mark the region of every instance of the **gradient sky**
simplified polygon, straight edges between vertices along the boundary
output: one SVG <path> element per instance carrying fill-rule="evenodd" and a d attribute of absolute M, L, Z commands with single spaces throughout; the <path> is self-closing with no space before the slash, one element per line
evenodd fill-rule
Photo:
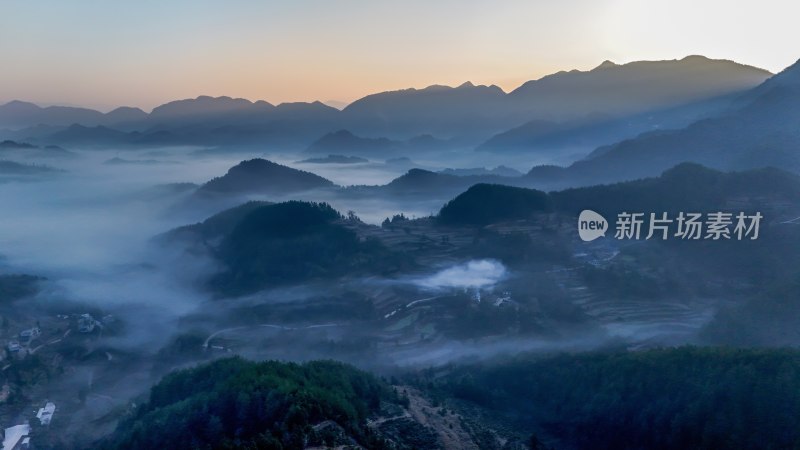
<path fill-rule="evenodd" d="M 138 0 L 129 2 L 101 0 L 0 0 L 0 103 L 17 98 L 42 104 L 73 104 L 107 109 L 119 105 L 139 106 L 147 110 L 165 101 L 202 95 L 225 95 L 273 102 L 321 100 L 350 101 L 371 92 L 437 84 L 457 85 L 467 80 L 482 84 L 497 84 L 508 91 L 527 80 L 560 70 L 589 69 L 608 59 L 619 63 L 645 59 L 673 59 L 695 54 L 734 60 L 777 72 L 800 58 L 800 28 L 795 23 L 800 11 L 797 0 L 726 1 L 722 0 L 572 0 L 544 1 L 408 0 L 398 1 L 313 0 L 257 1 L 231 0 Z"/>

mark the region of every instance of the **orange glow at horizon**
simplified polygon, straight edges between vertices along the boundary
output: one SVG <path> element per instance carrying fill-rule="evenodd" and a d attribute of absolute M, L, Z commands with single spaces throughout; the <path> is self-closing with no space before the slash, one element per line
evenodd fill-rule
<path fill-rule="evenodd" d="M 148 110 L 167 101 L 204 95 L 237 97 L 278 103 L 296 101 L 350 102 L 371 93 L 437 84 L 456 85 L 466 82 L 497 85 L 509 92 L 524 82 L 562 70 L 589 70 L 607 59 L 620 63 L 646 59 L 678 59 L 690 54 L 729 59 L 777 72 L 800 57 L 793 44 L 800 41 L 800 32 L 792 22 L 800 12 L 800 7 L 790 0 L 765 0 L 757 5 L 733 7 L 721 0 L 678 0 L 665 4 L 626 0 L 506 1 L 463 0 L 383 2 L 305 0 L 293 2 L 231 0 L 223 5 L 212 0 L 116 2 L 43 0 L 35 2 L 7 2 L 0 5 L 0 103 L 16 99 L 43 104 L 71 104 L 108 110 L 125 104 Z M 748 20 L 747 33 L 742 33 L 743 21 Z"/>

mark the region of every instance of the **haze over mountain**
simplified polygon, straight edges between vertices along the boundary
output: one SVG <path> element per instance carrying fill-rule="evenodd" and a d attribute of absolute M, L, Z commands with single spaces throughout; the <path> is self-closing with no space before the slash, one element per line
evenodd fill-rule
<path fill-rule="evenodd" d="M 475 150 L 503 154 L 536 154 L 557 156 L 562 155 L 571 156 L 578 151 L 586 153 L 600 146 L 612 144 L 624 139 L 636 136 L 645 132 L 664 129 L 681 128 L 699 120 L 721 114 L 734 105 L 742 93 L 737 90 L 735 93 L 698 101 L 664 109 L 658 109 L 621 117 L 600 113 L 561 122 L 541 119 L 532 120 L 512 129 L 496 134 L 476 147 Z"/>
<path fill-rule="evenodd" d="M 560 72 L 526 83 L 506 95 L 498 86 L 477 86 L 468 82 L 457 87 L 433 86 L 372 94 L 353 102 L 341 111 L 319 102 L 271 104 L 265 101 L 254 102 L 239 98 L 203 96 L 170 102 L 154 108 L 149 114 L 135 108 L 122 107 L 105 114 L 85 108 L 63 107 L 40 108 L 34 104 L 16 101 L 0 106 L 0 129 L 22 129 L 44 125 L 62 127 L 78 124 L 90 130 L 72 130 L 66 135 L 43 129 L 26 129 L 25 134 L 47 143 L 75 142 L 84 143 L 96 138 L 125 144 L 146 145 L 201 145 L 254 144 L 304 148 L 326 134 L 342 130 L 366 138 L 385 138 L 404 141 L 425 134 L 428 148 L 437 148 L 441 139 L 459 138 L 459 143 L 476 145 L 496 134 L 533 121 L 524 134 L 542 135 L 541 126 L 549 133 L 577 127 L 601 127 L 589 134 L 588 145 L 597 144 L 597 133 L 602 144 L 612 137 L 629 137 L 653 125 L 654 119 L 640 120 L 633 128 L 620 121 L 627 117 L 693 105 L 695 109 L 661 114 L 656 121 L 658 126 L 685 125 L 687 120 L 717 109 L 719 103 L 697 106 L 703 102 L 735 94 L 758 85 L 770 75 L 767 71 L 729 61 L 692 56 L 680 60 L 636 62 L 622 65 L 607 62 L 589 71 Z M 121 131 L 142 133 L 114 136 L 97 125 Z M 492 149 L 494 141 L 489 141 L 482 149 Z M 414 138 L 413 146 L 422 145 Z"/>
<path fill-rule="evenodd" d="M 527 175 L 538 182 L 550 182 L 569 179 L 571 183 L 593 183 L 652 176 L 680 162 L 690 161 L 725 170 L 731 170 L 772 166 L 800 172 L 800 154 L 796 151 L 800 144 L 800 107 L 800 60 L 777 75 L 737 99 L 736 107 L 721 115 L 696 122 L 682 129 L 651 132 L 610 146 L 599 148 L 586 158 L 562 170 L 551 167 L 535 167 Z"/>
<path fill-rule="evenodd" d="M 43 108 L 32 103 L 16 100 L 0 106 L 0 127 L 9 128 L 18 128 L 35 126 L 41 124 L 63 126 L 75 123 L 98 124 L 104 120 L 104 114 L 91 109 L 65 106 L 51 106 Z"/>
<path fill-rule="evenodd" d="M 0 2 L 0 438 L 3 450 L 199 450 L 800 450 L 800 80 L 798 3 L 787 0 L 642 2 L 637 0 L 468 2 L 388 1 L 76 2 L 41 0 Z"/>
<path fill-rule="evenodd" d="M 574 215 L 585 209 L 593 209 L 611 218 L 622 211 L 656 211 L 677 212 L 682 210 L 709 211 L 737 201 L 741 207 L 741 199 L 777 199 L 784 202 L 797 202 L 800 198 L 800 175 L 773 168 L 757 169 L 740 172 L 721 172 L 693 163 L 682 163 L 667 170 L 655 177 L 609 184 L 567 189 L 548 193 L 537 190 L 500 184 L 476 184 L 457 196 L 442 207 L 438 217 L 443 223 L 467 225 L 484 225 L 501 221 L 525 219 L 541 211 L 555 210 Z"/>
<path fill-rule="evenodd" d="M 237 194 L 250 192 L 277 193 L 293 192 L 335 186 L 331 181 L 311 173 L 291 168 L 262 159 L 254 159 L 252 160 L 244 161 L 230 169 L 225 175 L 211 180 L 200 187 L 197 193 L 204 194 Z"/>
<path fill-rule="evenodd" d="M 528 82 L 508 94 L 520 109 L 542 113 L 547 113 L 549 117 L 571 119 L 587 113 L 600 112 L 615 116 L 635 114 L 650 109 L 661 109 L 699 100 L 728 94 L 759 84 L 771 76 L 771 72 L 731 61 L 710 59 L 703 56 L 693 55 L 679 60 L 663 61 L 639 61 L 621 65 L 606 61 L 594 69 L 586 72 L 577 71 L 561 72 Z"/>
<path fill-rule="evenodd" d="M 41 147 L 22 142 L 17 142 L 10 140 L 5 140 L 0 143 L 0 156 L 5 157 L 19 157 L 28 159 L 33 158 L 49 159 L 58 158 L 72 158 L 76 156 L 75 154 L 57 146 L 49 146 Z"/>
<path fill-rule="evenodd" d="M 364 158 L 353 156 L 349 156 L 337 154 L 330 154 L 324 157 L 320 157 L 308 158 L 297 162 L 299 163 L 312 164 L 352 164 L 365 163 L 369 161 Z"/>
<path fill-rule="evenodd" d="M 497 86 L 472 85 L 469 81 L 457 87 L 435 85 L 420 89 L 409 89 L 372 94 L 350 104 L 343 111 L 346 120 L 356 132 L 377 133 L 400 137 L 423 133 L 451 137 L 456 134 L 469 133 L 496 127 L 498 123 L 508 123 L 509 117 L 502 111 L 507 95 Z"/>
<path fill-rule="evenodd" d="M 457 175 L 445 172 L 436 172 L 415 168 L 381 186 L 359 186 L 351 188 L 351 192 L 370 193 L 376 195 L 393 195 L 426 197 L 430 199 L 450 197 L 478 183 L 493 183 L 513 185 L 521 184 L 528 180 L 523 177 L 512 177 L 496 174 L 473 174 Z"/>
<path fill-rule="evenodd" d="M 561 72 L 527 82 L 507 95 L 497 86 L 477 86 L 467 83 L 455 88 L 439 86 L 374 94 L 353 102 L 343 111 L 369 124 L 363 131 L 383 130 L 385 134 L 412 131 L 448 136 L 458 132 L 480 133 L 518 125 L 534 119 L 560 121 L 581 119 L 593 114 L 601 114 L 608 118 L 618 117 L 667 108 L 725 95 L 753 87 L 772 75 L 764 70 L 724 60 L 714 60 L 699 56 L 690 56 L 680 60 L 664 61 L 642 61 L 619 65 L 607 61 L 590 71 Z M 353 131 L 362 130 L 354 125 Z"/>
<path fill-rule="evenodd" d="M 371 138 L 357 136 L 346 130 L 340 130 L 325 135 L 311 144 L 305 151 L 312 154 L 324 154 L 347 153 L 363 157 L 371 157 L 377 159 L 382 159 L 394 156 L 414 154 L 423 152 L 448 149 L 453 147 L 454 143 L 439 139 L 429 135 L 421 135 L 405 140 L 396 140 L 385 138 Z"/>
<path fill-rule="evenodd" d="M 392 140 L 385 138 L 365 138 L 357 136 L 346 130 L 340 130 L 335 132 L 326 134 L 311 144 L 306 150 L 307 153 L 318 154 L 327 154 L 346 153 L 359 156 L 380 156 L 393 154 L 402 146 L 401 142 Z"/>

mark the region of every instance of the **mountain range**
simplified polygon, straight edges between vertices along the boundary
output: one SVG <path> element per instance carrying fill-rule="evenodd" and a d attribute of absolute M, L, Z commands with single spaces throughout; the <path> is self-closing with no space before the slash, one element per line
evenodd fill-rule
<path fill-rule="evenodd" d="M 445 136 L 468 127 L 470 133 L 489 131 L 495 132 L 514 123 L 520 125 L 534 119 L 559 122 L 583 119 L 594 114 L 606 119 L 637 114 L 647 111 L 664 109 L 726 95 L 756 86 L 772 75 L 764 70 L 723 60 L 713 60 L 700 56 L 690 56 L 680 60 L 662 61 L 642 61 L 619 65 L 607 61 L 592 70 L 560 72 L 527 82 L 506 95 L 498 86 L 477 86 L 467 83 L 457 87 L 433 86 L 420 90 L 412 89 L 369 95 L 348 105 L 343 111 L 369 124 L 370 129 L 381 129 L 386 133 L 415 130 Z M 421 125 L 429 128 L 420 130 Z"/>
<path fill-rule="evenodd" d="M 508 148 L 507 142 L 490 139 L 493 135 L 522 127 L 523 133 L 515 138 L 513 147 L 526 149 L 526 141 L 578 128 L 586 131 L 585 145 L 601 144 L 633 136 L 654 126 L 669 128 L 712 113 L 727 105 L 729 99 L 760 84 L 772 74 L 767 71 L 729 61 L 690 56 L 679 60 L 663 61 L 642 61 L 619 65 L 607 61 L 592 70 L 560 72 L 527 82 L 507 94 L 497 86 L 481 86 L 467 82 L 457 87 L 433 86 L 372 94 L 355 101 L 340 111 L 320 102 L 271 104 L 265 101 L 205 96 L 166 103 L 148 113 L 136 108 L 122 107 L 106 113 L 84 108 L 53 106 L 43 107 L 15 100 L 0 107 L 0 129 L 5 137 L 41 143 L 62 144 L 118 143 L 136 145 L 269 145 L 283 148 L 306 149 L 327 134 L 337 137 L 343 130 L 366 139 L 379 139 L 370 143 L 380 147 L 387 144 L 381 139 L 407 141 L 414 145 L 440 145 L 442 141 L 451 141 L 467 147 L 482 144 L 480 149 L 493 151 Z"/>
<path fill-rule="evenodd" d="M 570 184 L 591 184 L 652 176 L 680 162 L 689 161 L 724 170 L 738 170 L 769 166 L 774 166 L 793 171 L 800 171 L 800 155 L 797 151 L 800 142 L 800 60 L 767 81 L 737 98 L 732 107 L 722 114 L 695 122 L 684 128 L 649 132 L 615 144 L 598 148 L 587 157 L 564 168 L 548 166 L 535 167 L 526 175 L 539 183 L 556 183 L 568 180 Z"/>
<path fill-rule="evenodd" d="M 372 157 L 378 159 L 383 159 L 395 156 L 414 154 L 421 152 L 450 149 L 456 144 L 445 140 L 438 139 L 428 134 L 416 136 L 406 140 L 396 140 L 383 137 L 373 138 L 357 136 L 348 130 L 338 130 L 338 131 L 326 134 L 311 144 L 305 151 L 314 154 L 324 154 L 345 153 L 365 157 Z"/>

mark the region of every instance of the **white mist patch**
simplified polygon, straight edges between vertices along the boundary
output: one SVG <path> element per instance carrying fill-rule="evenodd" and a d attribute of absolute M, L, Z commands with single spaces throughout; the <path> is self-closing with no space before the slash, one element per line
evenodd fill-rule
<path fill-rule="evenodd" d="M 442 270 L 428 277 L 417 280 L 416 285 L 430 289 L 463 288 L 480 289 L 492 286 L 505 277 L 507 271 L 504 265 L 496 260 L 483 259 L 471 261 Z"/>
<path fill-rule="evenodd" d="M 198 281 L 217 270 L 213 260 L 202 255 L 186 258 L 182 249 L 164 248 L 151 242 L 152 237 L 186 223 L 184 219 L 164 214 L 178 195 L 167 192 L 155 195 L 148 192 L 157 184 L 188 180 L 197 182 L 197 173 L 212 172 L 208 162 L 197 163 L 188 159 L 179 164 L 144 166 L 103 164 L 112 154 L 98 150 L 92 153 L 82 153 L 65 167 L 67 171 L 35 181 L 0 183 L 0 201 L 5 219 L 0 222 L 0 270 L 4 273 L 24 273 L 48 278 L 38 299 L 49 304 L 62 303 L 79 308 L 69 313 L 84 313 L 83 305 L 97 307 L 127 324 L 125 335 L 113 338 L 115 345 L 137 348 L 147 342 L 155 351 L 173 334 L 178 317 L 191 311 L 210 298 Z M 170 153 L 170 160 L 180 158 Z"/>

